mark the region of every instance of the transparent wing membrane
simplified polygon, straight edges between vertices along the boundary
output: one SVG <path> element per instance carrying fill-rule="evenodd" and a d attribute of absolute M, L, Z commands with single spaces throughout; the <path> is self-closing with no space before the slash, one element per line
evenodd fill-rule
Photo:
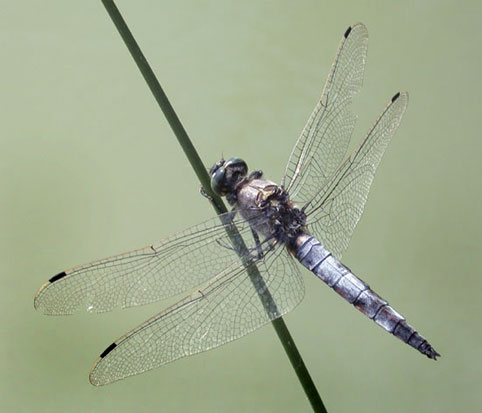
<path fill-rule="evenodd" d="M 399 125 L 408 104 L 408 95 L 405 91 L 396 94 L 388 104 L 359 146 L 353 153 L 339 168 L 329 181 L 313 199 L 306 208 L 310 232 L 317 236 L 324 246 L 339 259 L 347 246 L 361 215 L 378 165 L 391 139 Z"/>
<path fill-rule="evenodd" d="M 314 109 L 293 150 L 288 162 L 282 184 L 289 191 L 291 199 L 300 204 L 307 202 L 316 195 L 343 160 L 356 122 L 356 117 L 351 110 L 352 97 L 359 91 L 362 85 L 367 50 L 368 34 L 366 27 L 359 23 L 348 28 L 341 41 L 330 72 L 319 101 Z"/>
<path fill-rule="evenodd" d="M 180 358 L 208 350 L 239 338 L 259 328 L 267 323 L 291 310 L 302 300 L 304 293 L 304 286 L 295 263 L 279 243 L 262 258 L 254 262 L 262 275 L 263 280 L 257 279 L 253 282 L 242 264 L 231 264 L 213 280 L 199 290 L 145 322 L 109 346 L 94 364 L 90 377 L 92 384 L 102 385 L 155 368 Z M 271 294 L 273 301 L 266 297 L 267 291 Z"/>
<path fill-rule="evenodd" d="M 191 290 L 230 266 L 234 262 L 241 262 L 234 251 L 226 231 L 225 225 L 220 220 L 227 223 L 233 214 L 227 213 L 220 217 L 213 218 L 203 223 L 173 235 L 154 244 L 122 254 L 95 261 L 69 269 L 53 277 L 40 288 L 34 299 L 35 308 L 43 310 L 44 314 L 57 315 L 70 314 L 82 308 L 95 312 L 106 312 L 118 307 L 124 308 L 147 304 Z M 251 229 L 247 221 L 237 218 L 234 223 L 245 240 L 252 240 Z M 254 247 L 252 241 L 248 247 Z"/>

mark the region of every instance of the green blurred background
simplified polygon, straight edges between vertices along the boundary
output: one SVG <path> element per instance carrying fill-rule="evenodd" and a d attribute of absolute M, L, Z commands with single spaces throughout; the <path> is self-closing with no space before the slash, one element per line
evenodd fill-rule
<path fill-rule="evenodd" d="M 364 88 L 355 103 L 359 118 L 354 138 L 359 141 L 392 94 L 402 88 L 412 93 L 408 112 L 380 167 L 364 214 L 343 261 L 392 303 L 444 356 L 434 363 L 379 329 L 305 270 L 306 300 L 285 318 L 330 412 L 425 412 L 474 411 L 481 408 L 480 313 L 481 277 L 481 84 L 480 77 L 482 9 L 478 1 L 339 2 L 307 1 L 121 1 L 117 2 L 207 166 L 223 155 L 244 157 L 253 168 L 262 168 L 269 177 L 278 182 L 292 147 L 320 93 L 342 33 L 351 22 L 363 21 L 371 32 Z M 117 337 L 164 307 L 165 303 L 100 315 L 81 314 L 70 317 L 45 317 L 33 310 L 33 294 L 46 279 L 67 267 L 144 245 L 214 215 L 211 207 L 199 194 L 199 183 L 100 1 L 0 1 L 1 86 L 0 189 L 1 362 L 0 411 L 45 411 L 292 412 L 311 411 L 306 398 L 270 325 L 232 344 L 102 388 L 91 387 L 87 377 L 90 366 L 100 352 Z"/>

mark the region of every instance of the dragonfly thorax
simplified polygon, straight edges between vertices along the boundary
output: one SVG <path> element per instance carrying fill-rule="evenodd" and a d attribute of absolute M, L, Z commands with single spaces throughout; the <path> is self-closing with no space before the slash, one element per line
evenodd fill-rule
<path fill-rule="evenodd" d="M 262 179 L 259 175 L 257 177 L 250 179 L 249 178 L 239 184 L 236 196 L 236 206 L 243 218 L 249 221 L 253 228 L 265 238 L 276 239 L 277 241 L 287 245 L 288 249 L 292 249 L 298 236 L 306 231 L 306 215 L 294 205 L 286 191 L 271 181 Z"/>

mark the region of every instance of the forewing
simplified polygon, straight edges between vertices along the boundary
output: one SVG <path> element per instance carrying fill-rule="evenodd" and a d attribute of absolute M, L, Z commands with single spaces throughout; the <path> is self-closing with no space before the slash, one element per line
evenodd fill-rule
<path fill-rule="evenodd" d="M 295 262 L 282 245 L 277 245 L 261 259 L 255 262 L 263 278 L 252 281 L 244 265 L 233 264 L 206 286 L 150 319 L 119 339 L 106 349 L 93 366 L 90 376 L 91 384 L 102 385 L 150 370 L 180 358 L 205 351 L 242 337 L 294 308 L 304 296 L 304 286 Z M 272 302 L 267 296 L 269 290 L 272 297 Z"/>
<path fill-rule="evenodd" d="M 232 214 L 226 213 L 146 247 L 72 268 L 53 277 L 40 288 L 34 299 L 35 308 L 43 310 L 45 314 L 57 315 L 70 314 L 81 308 L 94 312 L 106 312 L 118 307 L 125 308 L 149 303 L 190 290 L 216 275 L 234 262 L 239 263 L 240 259 L 236 254 L 228 238 L 224 223 L 231 222 Z M 235 219 L 234 223 L 242 235 L 247 235 L 246 239 L 252 239 L 249 223 L 241 219 Z"/>
<path fill-rule="evenodd" d="M 347 29 L 341 41 L 320 99 L 313 111 L 294 148 L 289 159 L 282 182 L 283 186 L 289 191 L 291 199 L 298 203 L 302 204 L 312 199 L 340 164 L 345 156 L 356 121 L 356 116 L 351 109 L 352 97 L 361 89 L 367 50 L 368 34 L 366 27 L 359 22 Z"/>
<path fill-rule="evenodd" d="M 306 208 L 306 212 L 308 216 L 308 229 L 339 259 L 347 246 L 361 215 L 378 165 L 391 139 L 399 125 L 408 103 L 408 95 L 405 91 L 396 94 L 388 104 L 379 117 L 360 145 L 348 159 L 344 162 L 326 185 Z"/>

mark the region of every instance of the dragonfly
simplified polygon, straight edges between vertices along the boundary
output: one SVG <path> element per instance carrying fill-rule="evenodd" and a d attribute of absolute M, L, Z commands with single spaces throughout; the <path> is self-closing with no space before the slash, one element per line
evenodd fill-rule
<path fill-rule="evenodd" d="M 34 299 L 35 308 L 51 315 L 66 315 L 81 309 L 98 313 L 148 304 L 189 291 L 193 292 L 116 340 L 98 358 L 89 375 L 92 385 L 103 385 L 150 370 L 183 357 L 209 350 L 244 336 L 294 309 L 304 297 L 304 285 L 298 262 L 378 325 L 432 360 L 440 355 L 405 319 L 340 261 L 361 215 L 378 165 L 406 110 L 409 95 L 405 92 L 395 93 L 357 148 L 346 156 L 357 117 L 352 110 L 352 98 L 361 88 L 366 58 L 368 33 L 364 24 L 356 23 L 344 32 L 321 96 L 294 147 L 279 185 L 264 178 L 262 171 L 249 171 L 246 162 L 239 158 L 221 159 L 210 170 L 212 192 L 226 198 L 233 210 L 143 248 L 71 268 L 54 276 L 41 286 Z"/>

